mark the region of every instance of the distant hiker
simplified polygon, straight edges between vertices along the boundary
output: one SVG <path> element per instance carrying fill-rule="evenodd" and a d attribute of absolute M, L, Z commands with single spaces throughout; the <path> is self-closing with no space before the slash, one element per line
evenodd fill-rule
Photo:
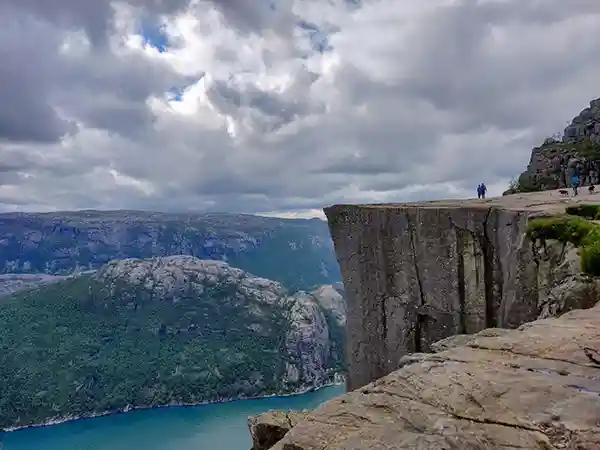
<path fill-rule="evenodd" d="M 482 182 L 479 186 L 478 189 L 478 193 L 480 194 L 480 198 L 485 199 L 486 197 L 487 188 L 485 184 L 485 183 Z"/>
<path fill-rule="evenodd" d="M 573 195 L 576 196 L 578 195 L 578 188 L 580 183 L 580 179 L 578 173 L 576 172 L 572 175 L 571 183 L 573 190 Z"/>
<path fill-rule="evenodd" d="M 477 187 L 477 192 L 478 198 L 481 198 L 482 194 L 481 184 L 480 183 Z"/>

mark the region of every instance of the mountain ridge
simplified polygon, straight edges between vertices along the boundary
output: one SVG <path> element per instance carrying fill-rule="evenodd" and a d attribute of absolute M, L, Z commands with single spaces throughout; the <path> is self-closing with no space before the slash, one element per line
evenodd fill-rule
<path fill-rule="evenodd" d="M 242 214 L 214 213 L 171 213 L 119 210 L 110 211 L 83 210 L 39 213 L 0 213 L 0 273 L 42 273 L 54 275 L 68 275 L 80 271 L 96 269 L 112 260 L 132 257 L 143 258 L 186 254 L 203 259 L 224 260 L 234 266 L 282 283 L 291 290 L 310 289 L 317 286 L 342 281 L 326 222 L 319 219 L 288 219 Z"/>

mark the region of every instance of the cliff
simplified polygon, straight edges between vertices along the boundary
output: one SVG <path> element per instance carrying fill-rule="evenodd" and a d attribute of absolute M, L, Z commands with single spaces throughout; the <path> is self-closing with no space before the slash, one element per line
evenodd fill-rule
<path fill-rule="evenodd" d="M 572 225 L 582 222 L 596 233 L 597 224 L 565 213 L 566 207 L 596 204 L 600 197 L 586 193 L 576 199 L 551 191 L 482 200 L 463 200 L 391 205 L 338 205 L 325 209 L 345 284 L 347 303 L 348 388 L 355 390 L 323 405 L 293 427 L 272 450 L 414 449 L 421 450 L 468 448 L 474 450 L 509 448 L 590 450 L 600 448 L 600 318 L 600 280 L 581 272 L 585 247 L 578 248 L 583 238 Z M 555 219 L 534 222 L 548 227 L 545 239 L 530 240 L 532 219 L 546 216 L 563 216 L 568 229 L 560 230 Z M 597 207 L 584 209 L 568 208 L 572 212 L 586 214 Z M 557 241 L 558 231 L 567 231 Z"/>
<path fill-rule="evenodd" d="M 554 284 L 568 279 L 554 280 L 554 273 L 568 254 L 561 249 L 551 265 L 545 264 L 537 250 L 525 236 L 528 220 L 535 216 L 563 214 L 566 206 L 578 203 L 594 203 L 596 195 L 583 195 L 576 200 L 552 191 L 509 196 L 481 201 L 477 200 L 442 201 L 399 205 L 339 205 L 325 209 L 344 281 L 348 306 L 347 331 L 348 380 L 350 389 L 358 388 L 395 370 L 401 358 L 408 353 L 430 351 L 432 343 L 455 334 L 472 334 L 489 327 L 514 328 L 539 316 Z M 558 304 L 566 299 L 557 299 Z"/>
<path fill-rule="evenodd" d="M 3 385 L 0 400 L 0 428 L 10 428 L 144 407 L 205 402 L 265 395 L 298 392 L 328 384 L 343 367 L 343 323 L 345 319 L 344 299 L 336 286 L 322 286 L 312 292 L 291 293 L 280 283 L 255 276 L 220 261 L 205 261 L 189 256 L 172 256 L 152 259 L 128 259 L 111 262 L 95 272 L 72 276 L 4 297 L 0 311 L 0 376 Z"/>

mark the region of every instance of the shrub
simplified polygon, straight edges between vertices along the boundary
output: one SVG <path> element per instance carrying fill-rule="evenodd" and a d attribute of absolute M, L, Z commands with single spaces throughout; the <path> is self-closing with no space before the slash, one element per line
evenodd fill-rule
<path fill-rule="evenodd" d="M 566 208 L 566 214 L 574 215 L 590 219 L 600 219 L 600 205 L 594 204 L 583 204 L 579 205 L 570 206 Z"/>
<path fill-rule="evenodd" d="M 596 225 L 593 223 L 579 217 L 559 216 L 561 217 L 542 218 L 534 219 L 528 223 L 527 236 L 532 240 L 544 240 L 551 239 L 563 242 L 570 242 L 577 246 L 581 245 L 582 241 Z"/>
<path fill-rule="evenodd" d="M 509 183 L 509 185 L 508 190 L 512 192 L 513 193 L 518 193 L 522 191 L 522 189 L 521 184 L 520 184 L 518 179 L 511 179 Z"/>
<path fill-rule="evenodd" d="M 581 255 L 581 268 L 584 273 L 594 276 L 600 276 L 600 240 L 588 246 L 582 248 Z"/>
<path fill-rule="evenodd" d="M 552 239 L 560 241 L 565 243 L 569 242 L 581 248 L 581 269 L 583 273 L 594 276 L 600 276 L 600 225 L 589 221 L 580 217 L 566 215 L 557 217 L 533 219 L 528 225 L 527 231 L 527 235 L 531 241 Z"/>

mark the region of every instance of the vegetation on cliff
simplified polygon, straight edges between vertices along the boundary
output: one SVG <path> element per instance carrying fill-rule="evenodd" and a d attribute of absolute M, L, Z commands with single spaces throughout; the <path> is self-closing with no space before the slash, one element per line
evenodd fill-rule
<path fill-rule="evenodd" d="M 551 239 L 560 241 L 565 243 L 569 242 L 581 249 L 581 269 L 583 273 L 594 276 L 600 276 L 600 225 L 594 221 L 600 219 L 600 205 L 577 205 L 566 208 L 566 214 L 561 216 L 545 218 L 537 218 L 530 221 L 527 230 L 528 237 L 533 241 L 539 240 L 543 241 Z"/>
<path fill-rule="evenodd" d="M 96 274 L 86 274 L 3 298 L 0 312 L 0 427 L 27 426 L 58 418 L 85 416 L 128 408 L 199 402 L 285 392 L 320 383 L 329 375 L 323 371 L 338 363 L 337 358 L 315 361 L 316 348 L 327 348 L 328 342 L 312 342 L 311 327 L 321 326 L 318 336 L 339 335 L 339 331 L 323 331 L 321 322 L 311 316 L 320 312 L 305 308 L 278 283 L 255 277 L 222 263 L 175 256 L 164 263 L 164 259 L 119 261 L 109 265 Z M 296 311 L 301 317 L 293 317 L 290 311 Z M 307 357 L 295 353 L 309 352 Z M 297 374 L 290 380 L 289 372 Z"/>

